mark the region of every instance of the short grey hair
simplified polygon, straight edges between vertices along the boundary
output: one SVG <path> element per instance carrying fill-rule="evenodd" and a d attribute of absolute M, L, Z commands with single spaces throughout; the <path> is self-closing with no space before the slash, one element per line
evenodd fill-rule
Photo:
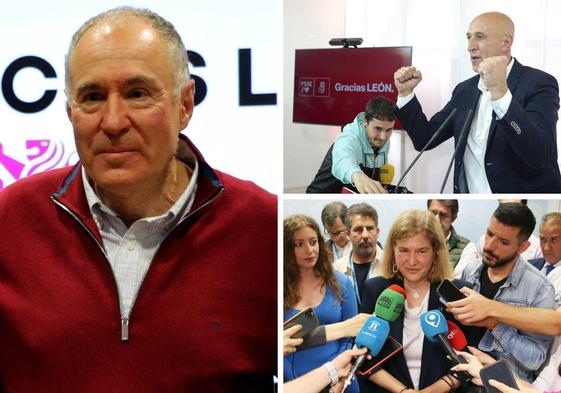
<path fill-rule="evenodd" d="M 151 10 L 147 9 L 142 9 L 128 6 L 124 6 L 108 10 L 93 17 L 84 23 L 72 37 L 71 43 L 65 58 L 65 90 L 68 97 L 68 89 L 70 77 L 69 65 L 75 48 L 79 41 L 88 30 L 101 22 L 108 20 L 116 20 L 123 17 L 137 17 L 149 21 L 152 27 L 159 32 L 161 36 L 168 46 L 170 57 L 175 68 L 176 94 L 178 94 L 182 86 L 186 83 L 189 78 L 188 61 L 187 51 L 181 38 L 174 26 L 170 22 Z"/>
<path fill-rule="evenodd" d="M 543 216 L 541 223 L 541 227 L 542 226 L 546 224 L 555 225 L 561 225 L 561 213 L 559 212 L 549 212 Z"/>
<path fill-rule="evenodd" d="M 324 206 L 321 213 L 321 217 L 322 223 L 324 227 L 334 225 L 338 217 L 344 223 L 345 218 L 347 211 L 347 206 L 341 202 L 337 201 L 328 204 Z"/>
<path fill-rule="evenodd" d="M 374 222 L 377 228 L 378 226 L 378 215 L 376 209 L 372 206 L 366 203 L 359 203 L 351 205 L 348 209 L 345 218 L 345 225 L 348 231 L 350 230 L 352 225 L 352 216 L 358 215 L 371 218 Z"/>

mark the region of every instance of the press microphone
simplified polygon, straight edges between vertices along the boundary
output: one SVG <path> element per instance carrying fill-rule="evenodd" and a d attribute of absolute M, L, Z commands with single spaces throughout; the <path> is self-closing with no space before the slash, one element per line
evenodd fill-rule
<path fill-rule="evenodd" d="M 403 350 L 403 346 L 396 340 L 390 335 L 384 344 L 379 354 L 371 359 L 367 359 L 360 368 L 357 372 L 357 374 L 364 377 L 368 377 L 378 371 L 384 364 L 387 361 L 398 353 Z"/>
<path fill-rule="evenodd" d="M 395 171 L 395 169 L 393 165 L 388 163 L 386 163 L 381 166 L 380 171 L 380 180 L 382 184 L 391 184 L 392 181 L 394 177 Z"/>
<path fill-rule="evenodd" d="M 355 344 L 358 348 L 362 348 L 366 347 L 368 350 L 367 354 L 360 355 L 355 361 L 350 370 L 350 372 L 344 384 L 343 391 L 350 385 L 358 369 L 365 360 L 368 354 L 374 356 L 378 354 L 382 348 L 389 334 L 389 324 L 386 320 L 371 315 L 364 324 L 355 340 Z"/>
<path fill-rule="evenodd" d="M 459 136 L 457 145 L 455 147 L 454 152 L 448 166 L 447 171 L 445 176 L 441 187 L 440 192 L 442 194 L 445 186 L 448 179 L 451 168 L 456 156 L 457 152 L 459 148 L 463 143 L 464 138 L 468 139 L 467 138 L 469 131 L 473 114 L 473 110 L 469 109 L 467 116 Z"/>
<path fill-rule="evenodd" d="M 438 310 L 432 310 L 422 314 L 420 318 L 421 326 L 424 334 L 429 341 L 434 342 L 438 342 L 444 350 L 446 354 L 451 360 L 453 366 L 462 363 L 467 363 L 464 359 L 457 355 L 455 351 L 450 344 L 447 337 L 448 333 L 448 327 L 447 322 L 443 314 Z M 457 372 L 458 379 L 462 382 L 469 380 L 471 377 L 469 373 L 465 372 Z"/>
<path fill-rule="evenodd" d="M 390 193 L 413 193 L 405 187 L 398 187 L 391 184 L 395 174 L 395 169 L 393 165 L 388 163 L 384 163 L 380 168 L 380 181 L 383 187 Z"/>
<path fill-rule="evenodd" d="M 376 302 L 374 314 L 378 317 L 390 322 L 395 321 L 403 311 L 405 296 L 400 292 L 404 290 L 397 285 L 393 284 L 381 293 Z"/>
<path fill-rule="evenodd" d="M 465 335 L 463 332 L 454 322 L 447 320 L 448 332 L 447 337 L 450 344 L 455 350 L 460 351 L 470 351 L 467 347 L 468 343 Z"/>
<path fill-rule="evenodd" d="M 388 321 L 392 322 L 396 320 L 403 310 L 405 298 L 401 292 L 404 292 L 402 288 L 394 284 L 382 291 L 377 300 L 373 316 L 369 317 L 361 329 L 355 340 L 355 344 L 358 348 L 367 347 L 369 351 L 365 354 L 359 356 L 353 364 L 344 385 L 343 391 L 350 385 L 357 371 L 366 359 L 368 354 L 374 356 L 379 353 L 389 334 L 389 326 Z M 383 340 L 373 339 L 374 336 L 379 337 L 383 337 Z"/>
<path fill-rule="evenodd" d="M 389 286 L 388 289 L 392 290 L 400 294 L 404 297 L 404 301 L 407 297 L 406 292 L 403 288 L 396 284 L 393 284 Z"/>
<path fill-rule="evenodd" d="M 420 157 L 428 147 L 436 138 L 448 124 L 453 116 L 454 116 L 458 108 L 453 108 L 448 116 L 436 131 L 430 139 L 421 150 L 410 165 L 406 169 L 400 178 L 396 186 L 399 187 L 401 183 L 407 174 L 409 172 Z"/>
<path fill-rule="evenodd" d="M 454 322 L 447 320 L 448 332 L 447 337 L 451 345 L 455 350 L 460 351 L 464 351 L 470 353 L 472 353 L 467 346 L 468 344 L 466 336 L 463 332 Z M 451 375 L 453 375 L 463 382 L 465 377 L 461 372 L 455 372 Z M 466 381 L 469 379 L 465 379 Z"/>

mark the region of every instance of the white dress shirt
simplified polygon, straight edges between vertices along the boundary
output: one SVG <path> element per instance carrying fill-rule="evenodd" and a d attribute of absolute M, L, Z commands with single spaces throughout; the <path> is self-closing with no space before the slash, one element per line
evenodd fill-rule
<path fill-rule="evenodd" d="M 340 247 L 334 242 L 331 243 L 332 247 L 333 256 L 334 256 L 333 260 L 334 262 L 339 259 L 348 256 L 348 255 L 352 250 L 352 244 L 349 240 L 346 245 L 344 247 Z"/>
<path fill-rule="evenodd" d="M 468 136 L 466 149 L 463 158 L 467 182 L 470 193 L 491 193 L 491 189 L 486 176 L 485 167 L 485 156 L 488 138 L 493 112 L 495 112 L 497 121 L 503 118 L 507 111 L 512 99 L 512 95 L 509 89 L 503 97 L 495 101 L 491 101 L 491 93 L 486 87 L 482 78 L 479 78 L 478 88 L 482 93 L 475 111 Z M 512 68 L 513 60 L 512 57 L 507 69 L 507 78 Z"/>

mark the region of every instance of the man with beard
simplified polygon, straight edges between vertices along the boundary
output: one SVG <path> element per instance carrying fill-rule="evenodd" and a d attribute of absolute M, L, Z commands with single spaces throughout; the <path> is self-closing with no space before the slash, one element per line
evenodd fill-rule
<path fill-rule="evenodd" d="M 394 103 L 386 98 L 379 96 L 368 101 L 365 107 L 365 111 L 358 113 L 353 122 L 346 125 L 336 139 L 334 143 L 328 151 L 312 183 L 307 188 L 306 193 L 339 193 L 344 185 L 356 188 L 359 193 L 387 193 L 380 182 L 380 167 L 387 163 L 390 145 L 390 140 L 395 122 Z"/>
<path fill-rule="evenodd" d="M 454 272 L 457 277 L 460 277 L 464 268 L 475 261 L 479 261 L 483 256 L 483 251 L 485 240 L 485 233 L 479 239 L 474 242 L 470 242 L 463 250 L 459 260 L 454 269 Z M 521 254 L 524 259 L 528 261 L 539 258 L 543 256 L 540 246 L 539 238 L 532 234 L 531 233 L 528 239 L 529 245 Z M 511 203 L 518 203 L 527 206 L 529 201 L 526 199 L 499 199 L 498 204 Z"/>
<path fill-rule="evenodd" d="M 352 252 L 349 254 L 335 261 L 335 269 L 347 275 L 352 281 L 357 299 L 358 305 L 362 296 L 362 291 L 364 283 L 367 279 L 381 275 L 382 248 L 377 243 L 379 233 L 377 212 L 371 205 L 364 203 L 359 203 L 353 205 L 349 208 L 345 217 L 345 223 L 352 246 Z"/>
<path fill-rule="evenodd" d="M 461 279 L 473 283 L 473 291 L 465 287 L 461 290 L 468 297 L 461 301 L 462 305 L 453 309 L 455 315 L 461 314 L 467 309 L 477 309 L 477 305 L 481 300 L 480 294 L 489 299 L 525 307 L 535 307 L 553 309 L 555 305 L 553 285 L 543 275 L 520 256 L 529 246 L 528 238 L 534 229 L 536 221 L 531 211 L 527 206 L 517 203 L 505 203 L 498 206 L 493 215 L 486 232 L 482 261 L 477 261 L 465 267 Z M 545 361 L 551 337 L 525 332 L 495 320 L 488 318 L 472 325 L 481 326 L 481 338 L 478 347 L 494 357 L 506 360 L 520 377 L 532 382 L 534 373 Z"/>

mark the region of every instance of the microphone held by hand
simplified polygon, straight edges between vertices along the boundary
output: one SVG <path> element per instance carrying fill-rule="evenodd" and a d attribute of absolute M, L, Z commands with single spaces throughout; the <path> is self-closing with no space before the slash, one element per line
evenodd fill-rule
<path fill-rule="evenodd" d="M 455 350 L 460 351 L 465 351 L 470 352 L 467 347 L 468 343 L 465 335 L 461 329 L 453 322 L 448 320 L 446 321 L 448 328 L 448 332 L 447 337 L 451 345 Z"/>
<path fill-rule="evenodd" d="M 369 351 L 365 354 L 358 357 L 353 364 L 344 385 L 343 391 L 350 385 L 358 370 L 364 362 L 368 355 L 375 356 L 379 353 L 389 335 L 389 325 L 388 321 L 395 321 L 399 316 L 403 310 L 405 298 L 401 292 L 404 292 L 402 288 L 396 285 L 392 285 L 384 290 L 378 298 L 375 307 L 375 315 L 369 317 L 361 329 L 355 340 L 355 345 L 359 348 L 366 347 Z"/>
<path fill-rule="evenodd" d="M 405 298 L 402 293 L 393 289 L 392 287 L 395 286 L 400 289 L 402 289 L 396 285 L 392 285 L 384 290 L 380 295 L 377 300 L 375 307 L 375 315 L 378 317 L 390 322 L 392 322 L 396 320 L 402 312 L 404 306 Z"/>
<path fill-rule="evenodd" d="M 345 382 L 343 391 L 350 385 L 356 373 L 366 359 L 368 355 L 374 356 L 378 354 L 382 348 L 389 334 L 389 326 L 388 322 L 375 316 L 371 316 L 365 323 L 356 338 L 355 343 L 358 348 L 366 347 L 369 351 L 367 353 L 359 356 L 352 365 L 349 375 Z"/>
<path fill-rule="evenodd" d="M 420 318 L 421 326 L 424 334 L 429 341 L 438 343 L 442 347 L 446 354 L 450 359 L 453 366 L 462 363 L 467 363 L 464 359 L 457 355 L 455 351 L 450 344 L 447 337 L 448 333 L 448 327 L 447 322 L 443 314 L 438 310 L 430 310 L 430 311 L 423 313 Z M 470 380 L 471 378 L 470 374 L 466 372 L 457 373 L 457 378 L 462 382 Z"/>

